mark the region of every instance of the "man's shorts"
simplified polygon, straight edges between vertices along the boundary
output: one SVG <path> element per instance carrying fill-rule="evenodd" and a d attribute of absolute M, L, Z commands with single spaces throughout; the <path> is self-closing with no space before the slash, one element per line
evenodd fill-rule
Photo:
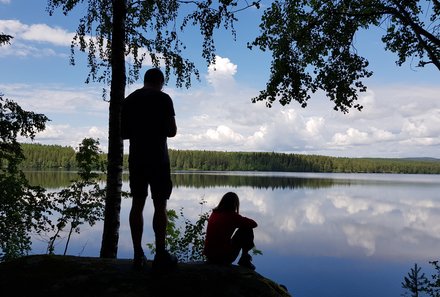
<path fill-rule="evenodd" d="M 153 200 L 156 199 L 164 200 L 169 199 L 172 191 L 172 183 L 170 173 L 170 165 L 165 163 L 159 165 L 143 164 L 140 162 L 129 162 L 129 181 L 131 193 L 133 197 L 139 197 L 146 198 L 148 195 L 148 189 L 150 185 L 151 196 Z"/>

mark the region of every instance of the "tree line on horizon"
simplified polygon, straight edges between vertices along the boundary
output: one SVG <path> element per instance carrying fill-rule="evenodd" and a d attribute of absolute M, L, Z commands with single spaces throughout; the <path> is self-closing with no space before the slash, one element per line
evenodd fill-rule
<path fill-rule="evenodd" d="M 269 152 L 233 152 L 190 150 L 174 150 L 169 150 L 172 171 L 173 170 L 228 171 L 268 171 L 291 172 L 317 172 L 340 173 L 395 173 L 418 174 L 440 174 L 440 160 L 431 158 L 427 159 L 383 158 L 355 158 L 297 154 Z M 25 158 L 21 165 L 23 169 L 45 170 L 50 169 L 76 170 L 75 151 L 72 147 L 67 146 L 21 143 Z M 123 168 L 128 171 L 128 155 L 124 155 Z M 106 160 L 106 154 L 101 154 L 102 161 Z"/>

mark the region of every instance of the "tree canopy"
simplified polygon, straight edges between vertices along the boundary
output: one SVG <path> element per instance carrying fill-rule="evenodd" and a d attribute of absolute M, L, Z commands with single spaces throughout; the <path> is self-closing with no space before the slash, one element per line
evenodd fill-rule
<path fill-rule="evenodd" d="M 189 27 L 198 27 L 203 38 L 202 50 L 201 55 L 209 64 L 215 60 L 215 52 L 214 31 L 221 28 L 230 29 L 234 35 L 234 22 L 237 21 L 236 13 L 247 8 L 254 6 L 258 7 L 261 0 L 255 1 L 228 0 L 212 1 L 192 1 L 178 0 L 156 1 L 138 1 L 130 0 L 125 2 L 125 9 L 122 13 L 125 17 L 124 27 L 125 31 L 124 47 L 124 54 L 128 62 L 127 83 L 133 83 L 138 79 L 139 71 L 145 62 L 157 67 L 164 67 L 167 79 L 172 72 L 176 77 L 176 83 L 178 87 L 190 87 L 193 75 L 199 79 L 199 72 L 193 61 L 184 56 L 184 52 L 187 46 L 182 39 L 183 32 Z M 113 14 L 115 6 L 118 1 L 107 0 L 99 1 L 90 0 L 86 1 L 70 0 L 48 0 L 47 10 L 51 16 L 60 7 L 65 15 L 69 13 L 79 4 L 85 3 L 87 10 L 86 14 L 81 18 L 71 45 L 71 64 L 75 65 L 75 48 L 87 53 L 89 72 L 86 82 L 94 81 L 111 83 L 111 69 L 114 65 L 111 61 L 112 54 L 111 45 L 115 39 L 112 35 L 112 29 L 114 25 Z"/>
<path fill-rule="evenodd" d="M 260 35 L 248 45 L 272 52 L 271 73 L 266 87 L 253 101 L 265 101 L 267 106 L 271 107 L 274 101 L 278 101 L 283 105 L 289 104 L 293 99 L 305 107 L 312 94 L 321 89 L 334 104 L 334 109 L 347 113 L 350 108 L 363 109 L 357 101 L 359 92 L 366 92 L 364 80 L 372 75 L 368 60 L 359 54 L 356 48 L 356 33 L 374 26 L 383 27 L 385 34 L 381 37 L 386 49 L 398 55 L 396 63 L 400 66 L 408 60 L 415 61 L 417 66 L 433 65 L 440 70 L 440 22 L 439 18 L 440 4 L 438 0 L 417 1 L 410 0 L 276 0 L 264 12 L 260 26 Z"/>

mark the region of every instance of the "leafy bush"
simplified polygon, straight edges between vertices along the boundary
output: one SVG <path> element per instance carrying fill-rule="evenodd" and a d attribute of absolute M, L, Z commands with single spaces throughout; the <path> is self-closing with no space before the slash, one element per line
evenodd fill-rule
<path fill-rule="evenodd" d="M 183 212 L 183 208 L 181 208 L 179 213 L 180 217 L 175 210 L 171 209 L 167 210 L 168 219 L 166 240 L 166 244 L 169 251 L 177 257 L 179 262 L 201 261 L 205 260 L 203 253 L 204 244 L 206 232 L 206 226 L 209 216 L 209 212 L 201 212 L 196 222 L 194 223 L 186 217 Z M 155 247 L 154 243 L 148 243 L 147 246 L 153 254 L 155 251 Z M 204 199 L 199 203 L 202 207 L 207 203 Z"/>
<path fill-rule="evenodd" d="M 58 215 L 57 223 L 54 227 L 54 234 L 50 237 L 47 250 L 48 253 L 53 254 L 54 252 L 55 241 L 60 237 L 60 233 L 68 226 L 68 235 L 64 251 L 64 255 L 66 254 L 71 237 L 73 232 L 80 233 L 80 225 L 87 223 L 92 227 L 98 221 L 103 219 L 105 192 L 105 188 L 101 187 L 98 179 L 98 175 L 94 170 L 98 169 L 103 170 L 104 167 L 100 160 L 99 156 L 101 152 L 98 147 L 99 141 L 89 138 L 85 138 L 80 145 L 78 153 L 76 155 L 76 159 L 79 169 L 79 179 L 72 182 L 70 186 L 56 193 L 52 193 L 53 209 Z"/>
<path fill-rule="evenodd" d="M 31 242 L 29 234 L 33 232 L 39 233 L 47 230 L 50 212 L 48 210 L 49 202 L 46 196 L 43 188 L 31 186 L 19 167 L 24 158 L 23 152 L 16 138 L 20 136 L 33 140 L 37 133 L 44 130 L 48 118 L 42 114 L 38 114 L 24 110 L 15 102 L 5 98 L 0 93 L 0 211 L 0 261 L 4 261 L 21 256 L 26 255 L 31 248 Z"/>

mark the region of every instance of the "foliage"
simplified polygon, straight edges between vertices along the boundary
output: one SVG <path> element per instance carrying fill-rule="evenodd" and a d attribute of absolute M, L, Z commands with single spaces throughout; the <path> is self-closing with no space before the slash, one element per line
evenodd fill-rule
<path fill-rule="evenodd" d="M 408 296 L 409 292 L 411 297 L 415 297 L 424 295 L 434 297 L 440 297 L 440 266 L 438 261 L 430 261 L 429 263 L 432 265 L 435 271 L 430 277 L 425 276 L 425 273 L 421 273 L 421 268 L 416 263 L 410 271 L 402 283 L 402 288 L 408 291 L 401 295 Z"/>
<path fill-rule="evenodd" d="M 440 269 L 439 262 L 437 261 L 430 261 L 432 262 L 428 262 L 434 267 L 436 273 L 432 275 L 426 287 L 426 292 L 432 297 L 439 297 L 440 295 Z"/>
<path fill-rule="evenodd" d="M 13 38 L 12 36 L 4 34 L 0 34 L 0 46 L 7 44 L 9 44 L 11 39 Z"/>
<path fill-rule="evenodd" d="M 65 246 L 64 255 L 66 254 L 73 231 L 80 234 L 80 225 L 87 223 L 92 227 L 98 221 L 103 219 L 105 190 L 101 186 L 98 179 L 98 175 L 94 170 L 104 168 L 100 157 L 99 142 L 91 138 L 85 138 L 80 145 L 78 153 L 76 155 L 76 159 L 79 169 L 79 179 L 75 181 L 67 188 L 63 189 L 57 193 L 52 193 L 51 195 L 54 205 L 54 209 L 58 215 L 57 223 L 54 227 L 54 233 L 50 238 L 47 251 L 53 255 L 54 251 L 55 241 L 60 237 L 60 233 L 68 226 L 68 235 Z"/>
<path fill-rule="evenodd" d="M 166 244 L 169 251 L 177 257 L 180 262 L 201 261 L 205 259 L 203 253 L 205 237 L 206 224 L 209 217 L 209 212 L 201 212 L 198 217 L 197 221 L 193 223 L 187 218 L 185 216 L 183 212 L 183 207 L 180 210 L 180 218 L 174 209 L 167 210 L 168 220 L 166 238 Z M 152 243 L 148 243 L 147 246 L 153 254 L 155 251 L 155 245 Z M 199 203 L 202 207 L 207 202 L 203 200 Z M 184 227 L 182 228 L 182 223 Z"/>
<path fill-rule="evenodd" d="M 0 93 L 0 136 L 1 140 L 0 147 L 0 261 L 8 260 L 25 254 L 30 250 L 31 244 L 29 233 L 33 231 L 38 233 L 47 230 L 48 218 L 49 213 L 48 208 L 49 203 L 42 188 L 34 186 L 30 186 L 19 166 L 24 157 L 20 145 L 17 141 L 18 136 L 34 139 L 36 133 L 45 129 L 45 124 L 48 119 L 46 116 L 23 110 L 18 104 L 10 100 L 6 99 Z"/>
<path fill-rule="evenodd" d="M 261 35 L 248 45 L 251 48 L 255 47 L 272 52 L 271 73 L 266 87 L 252 102 L 265 101 L 267 106 L 271 107 L 274 101 L 278 101 L 283 105 L 289 104 L 293 99 L 305 107 L 312 94 L 321 89 L 334 104 L 334 109 L 346 113 L 351 108 L 362 109 L 361 105 L 357 103 L 358 93 L 366 91 L 364 80 L 372 75 L 367 59 L 361 56 L 355 47 L 356 33 L 374 26 L 386 27 L 382 40 L 386 49 L 397 54 L 398 58 L 396 63 L 400 66 L 408 59 L 418 61 L 417 66 L 421 67 L 432 64 L 440 70 L 440 21 L 439 16 L 440 4 L 438 0 L 425 1 L 409 0 L 402 1 L 388 0 L 276 0 L 264 12 L 260 26 Z"/>
<path fill-rule="evenodd" d="M 426 291 L 427 289 L 428 280 L 424 273 L 421 273 L 421 268 L 420 266 L 419 268 L 417 264 L 415 264 L 408 274 L 408 276 L 404 277 L 404 281 L 402 283 L 402 288 L 403 288 L 409 291 L 411 295 L 409 296 L 414 297 L 418 297 L 420 293 Z"/>
<path fill-rule="evenodd" d="M 292 154 L 268 152 L 232 152 L 177 150 L 169 150 L 171 166 L 173 170 L 231 171 L 271 171 L 294 172 L 307 172 L 382 173 L 440 174 L 440 160 L 427 158 L 404 159 L 378 158 L 350 158 L 313 155 Z M 31 169 L 48 169 L 61 167 L 65 169 L 77 169 L 77 166 L 70 161 L 74 156 L 73 148 L 32 144 L 21 144 L 26 158 L 22 163 L 22 168 Z M 124 168 L 128 170 L 128 157 L 124 155 Z M 106 155 L 101 154 L 101 162 L 106 159 Z"/>
<path fill-rule="evenodd" d="M 440 173 L 440 160 L 434 159 L 396 159 L 374 158 L 348 158 L 313 155 L 290 154 L 269 152 L 226 152 L 204 151 L 189 151 L 171 150 L 170 155 L 171 165 L 174 170 L 201 170 L 208 171 L 212 170 L 249 171 L 271 171 L 294 172 L 335 172 L 354 173 L 356 172 L 369 173 Z"/>
<path fill-rule="evenodd" d="M 25 159 L 22 163 L 20 167 L 27 169 L 54 169 L 61 168 L 69 170 L 70 169 L 77 169 L 77 166 L 75 158 L 75 151 L 72 147 L 66 146 L 22 143 L 21 146 Z"/>

